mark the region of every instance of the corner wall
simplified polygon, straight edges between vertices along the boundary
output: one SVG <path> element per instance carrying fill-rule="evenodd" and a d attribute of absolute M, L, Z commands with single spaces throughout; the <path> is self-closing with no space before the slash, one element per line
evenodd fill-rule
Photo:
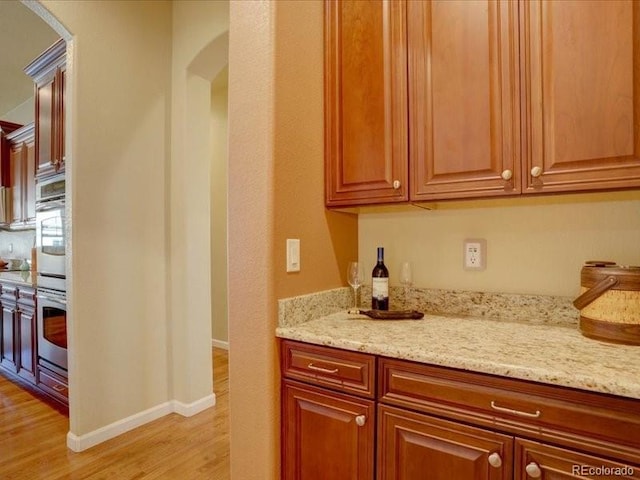
<path fill-rule="evenodd" d="M 323 142 L 323 3 L 318 1 L 249 2 L 239 0 L 230 2 L 229 103 L 229 306 L 231 440 L 231 478 L 264 480 L 280 478 L 280 380 L 277 342 L 274 334 L 277 321 L 277 299 L 345 285 L 346 263 L 357 256 L 357 216 L 328 212 L 324 209 Z M 301 238 L 301 272 L 287 274 L 285 270 L 285 238 Z"/>

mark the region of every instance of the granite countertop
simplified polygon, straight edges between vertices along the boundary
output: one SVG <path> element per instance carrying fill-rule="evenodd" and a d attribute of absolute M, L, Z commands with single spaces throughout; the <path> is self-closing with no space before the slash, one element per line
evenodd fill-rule
<path fill-rule="evenodd" d="M 298 322 L 281 322 L 275 333 L 278 337 L 430 364 L 456 368 L 640 399 L 640 346 L 629 346 L 606 343 L 584 337 L 578 329 L 577 321 L 524 321 L 520 319 L 502 319 L 460 314 L 428 314 L 421 320 L 373 320 L 361 315 L 351 315 L 344 311 Z"/>

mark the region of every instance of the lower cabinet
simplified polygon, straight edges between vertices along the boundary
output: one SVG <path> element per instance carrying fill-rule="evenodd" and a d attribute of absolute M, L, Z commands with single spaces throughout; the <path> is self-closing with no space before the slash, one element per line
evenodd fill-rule
<path fill-rule="evenodd" d="M 561 480 L 572 479 L 597 478 L 613 479 L 617 478 L 640 479 L 640 468 L 602 458 L 523 439 L 517 439 L 515 445 L 515 480 L 542 479 L 552 480 L 557 479 Z"/>
<path fill-rule="evenodd" d="M 454 479 L 483 480 L 522 480 L 535 479 L 560 480 L 594 478 L 617 478 L 640 479 L 640 468 L 603 458 L 499 433 L 396 408 L 379 405 L 377 445 L 378 451 L 378 480 L 450 480 Z"/>
<path fill-rule="evenodd" d="M 285 381 L 283 390 L 284 440 L 285 471 L 283 477 L 287 479 L 312 480 L 330 479 L 335 480 L 364 479 L 372 479 L 374 471 L 374 446 L 375 406 L 373 400 L 367 400 L 289 381 Z"/>
<path fill-rule="evenodd" d="M 0 327 L 0 335 L 1 339 L 0 348 L 0 365 L 6 370 L 14 374 L 18 372 L 19 366 L 19 362 L 18 358 L 19 354 L 18 340 L 19 336 L 19 329 L 16 321 L 17 315 L 17 302 L 16 298 L 17 290 L 15 287 L 1 285 L 0 304 L 2 312 L 2 319 Z"/>
<path fill-rule="evenodd" d="M 640 400 L 633 399 L 394 359 L 286 340 L 281 340 L 282 396 L 282 478 L 288 480 L 342 479 L 349 480 L 521 480 L 538 479 L 553 480 L 611 478 L 640 479 Z"/>
<path fill-rule="evenodd" d="M 0 320 L 0 370 L 6 373 L 8 378 L 17 379 L 36 393 L 44 393 L 47 399 L 54 399 L 59 406 L 66 410 L 68 403 L 68 379 L 56 372 L 51 371 L 38 363 L 37 340 L 37 314 L 36 293 L 35 289 L 27 286 L 4 283 L 0 283 L 0 307 L 2 315 Z"/>
<path fill-rule="evenodd" d="M 34 290 L 29 288 L 20 288 L 17 293 L 17 297 L 16 324 L 18 328 L 19 346 L 16 350 L 17 361 L 19 368 L 17 374 L 31 383 L 36 383 L 37 348 L 36 303 L 36 294 Z"/>
<path fill-rule="evenodd" d="M 475 480 L 506 480 L 512 478 L 512 462 L 513 438 L 509 436 L 383 405 L 379 405 L 378 414 L 378 433 L 377 437 L 378 459 L 378 480 L 421 480 L 425 479 L 442 480 L 464 479 Z"/>

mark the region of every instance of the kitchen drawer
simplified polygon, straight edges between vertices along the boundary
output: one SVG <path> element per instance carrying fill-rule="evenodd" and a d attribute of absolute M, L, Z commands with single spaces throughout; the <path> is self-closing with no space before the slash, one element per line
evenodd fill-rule
<path fill-rule="evenodd" d="M 58 375 L 41 366 L 38 366 L 38 386 L 43 390 L 66 403 L 68 402 L 68 385 L 67 380 Z"/>
<path fill-rule="evenodd" d="M 296 342 L 283 339 L 281 343 L 281 365 L 283 377 L 290 378 L 370 398 L 375 397 L 375 356 L 367 354 Z"/>
<path fill-rule="evenodd" d="M 382 358 L 379 362 L 379 398 L 382 402 L 536 439 L 610 456 L 634 462 L 640 457 L 640 401 L 631 399 L 502 377 L 392 359 Z"/>

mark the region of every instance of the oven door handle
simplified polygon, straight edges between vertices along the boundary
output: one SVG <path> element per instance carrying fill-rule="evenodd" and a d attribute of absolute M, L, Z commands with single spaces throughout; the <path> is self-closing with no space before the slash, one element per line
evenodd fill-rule
<path fill-rule="evenodd" d="M 65 200 L 54 200 L 50 201 L 41 203 L 36 203 L 36 212 L 43 212 L 58 209 L 64 209 L 65 204 Z"/>
<path fill-rule="evenodd" d="M 68 301 L 57 298 L 48 296 L 42 294 L 38 294 L 37 297 L 40 299 L 47 300 L 52 302 L 61 304 L 66 306 Z"/>

